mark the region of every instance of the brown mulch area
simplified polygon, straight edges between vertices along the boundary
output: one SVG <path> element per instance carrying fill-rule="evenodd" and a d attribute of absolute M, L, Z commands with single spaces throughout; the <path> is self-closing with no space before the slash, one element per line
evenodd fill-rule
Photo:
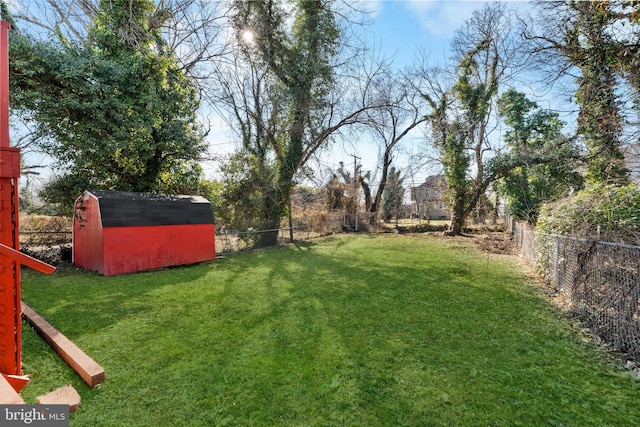
<path fill-rule="evenodd" d="M 473 239 L 476 246 L 483 251 L 493 254 L 504 255 L 519 255 L 519 250 L 507 232 L 477 232 L 469 234 Z"/>

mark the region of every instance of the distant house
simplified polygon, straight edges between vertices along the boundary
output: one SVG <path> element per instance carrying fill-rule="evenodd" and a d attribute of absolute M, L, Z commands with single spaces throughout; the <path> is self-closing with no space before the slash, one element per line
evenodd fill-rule
<path fill-rule="evenodd" d="M 626 166 L 630 172 L 630 178 L 632 182 L 636 183 L 640 183 L 640 147 L 635 145 L 631 145 L 625 148 L 625 154 Z"/>
<path fill-rule="evenodd" d="M 415 204 L 415 212 L 420 218 L 431 219 L 450 219 L 451 215 L 447 204 L 445 200 L 445 196 L 446 184 L 443 175 L 436 175 L 427 177 L 424 183 L 419 186 L 411 188 L 411 199 Z"/>

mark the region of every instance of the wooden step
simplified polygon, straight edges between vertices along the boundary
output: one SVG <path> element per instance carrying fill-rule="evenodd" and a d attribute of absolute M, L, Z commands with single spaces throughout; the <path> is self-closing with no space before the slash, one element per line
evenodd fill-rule
<path fill-rule="evenodd" d="M 76 411 L 79 407 L 81 402 L 81 397 L 72 385 L 68 385 L 57 389 L 44 395 L 38 396 L 36 402 L 37 404 L 44 405 L 53 405 L 60 404 L 69 406 L 69 412 L 72 413 Z"/>

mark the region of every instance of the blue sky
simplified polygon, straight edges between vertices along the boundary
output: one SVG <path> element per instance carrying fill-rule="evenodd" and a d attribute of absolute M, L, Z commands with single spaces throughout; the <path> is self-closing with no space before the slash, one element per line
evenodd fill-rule
<path fill-rule="evenodd" d="M 387 53 L 396 53 L 397 59 L 401 62 L 411 61 L 414 57 L 417 50 L 423 48 L 435 58 L 441 58 L 445 56 L 450 40 L 454 33 L 472 14 L 473 10 L 482 6 L 483 2 L 479 1 L 465 1 L 391 0 L 387 1 L 367 1 L 375 11 L 375 21 L 371 29 L 376 38 L 381 41 Z"/>
<path fill-rule="evenodd" d="M 401 59 L 411 59 L 412 53 L 419 47 L 423 47 L 435 57 L 442 57 L 446 53 L 450 41 L 455 32 L 464 22 L 472 16 L 474 10 L 480 9 L 487 1 L 459 0 L 365 0 L 364 4 L 373 12 L 372 17 L 376 19 L 371 30 L 382 39 L 387 48 L 399 50 Z M 528 0 L 511 0 L 502 2 L 518 8 L 527 8 Z"/>

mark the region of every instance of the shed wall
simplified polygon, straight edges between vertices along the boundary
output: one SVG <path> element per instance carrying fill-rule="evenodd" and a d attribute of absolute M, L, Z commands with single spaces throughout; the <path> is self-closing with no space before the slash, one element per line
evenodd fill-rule
<path fill-rule="evenodd" d="M 72 255 L 74 264 L 85 269 L 103 274 L 104 270 L 104 237 L 99 204 L 97 198 L 85 192 L 81 197 L 76 200 L 73 225 L 73 250 Z"/>
<path fill-rule="evenodd" d="M 104 235 L 104 270 L 99 272 L 107 276 L 121 274 L 212 260 L 215 258 L 215 236 L 214 224 L 191 224 L 185 225 L 146 226 L 134 227 L 108 227 L 103 229 Z"/>

